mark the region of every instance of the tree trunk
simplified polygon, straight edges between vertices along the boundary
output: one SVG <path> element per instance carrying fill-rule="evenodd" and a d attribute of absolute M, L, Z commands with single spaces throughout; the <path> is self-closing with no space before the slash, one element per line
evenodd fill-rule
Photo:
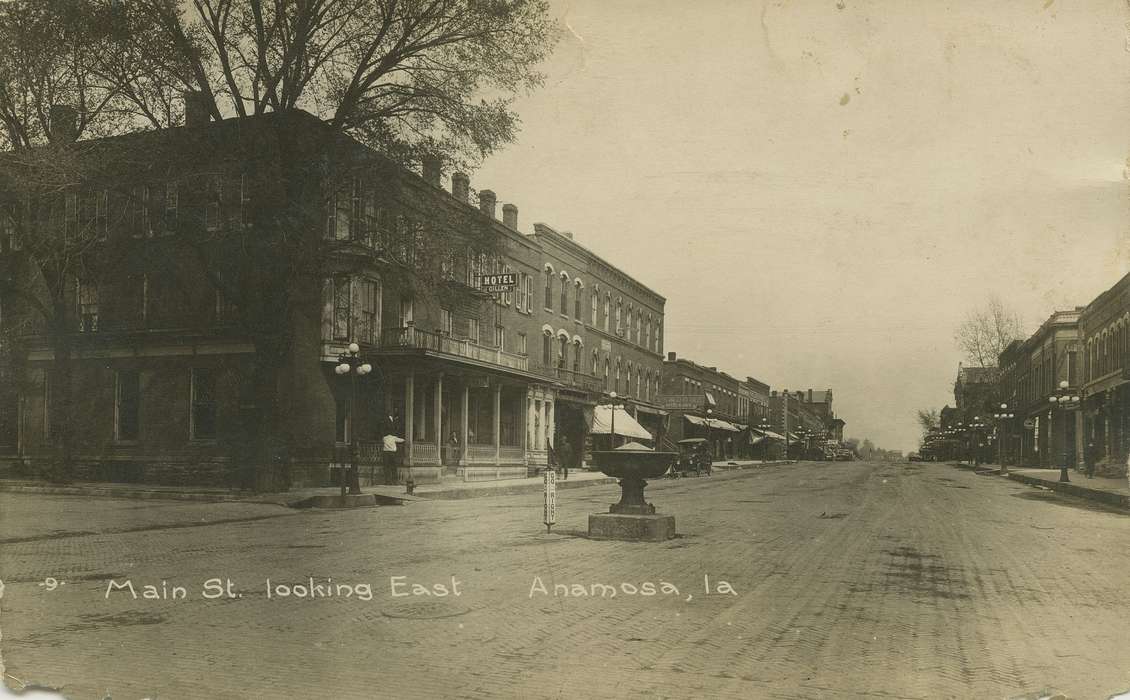
<path fill-rule="evenodd" d="M 49 412 L 47 423 L 50 430 L 50 438 L 54 445 L 52 457 L 44 468 L 44 477 L 52 483 L 63 484 L 71 481 L 74 474 L 73 447 L 75 421 L 73 399 L 73 343 L 64 319 L 62 304 L 55 304 L 56 318 L 48 323 L 50 344 L 54 352 L 48 388 L 50 398 L 44 408 Z"/>

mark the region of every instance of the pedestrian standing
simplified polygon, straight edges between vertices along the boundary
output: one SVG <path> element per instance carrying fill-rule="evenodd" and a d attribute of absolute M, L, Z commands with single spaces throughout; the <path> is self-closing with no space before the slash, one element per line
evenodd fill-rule
<path fill-rule="evenodd" d="M 382 444 L 382 458 L 385 474 L 385 481 L 389 484 L 394 484 L 398 483 L 399 477 L 398 471 L 399 465 L 399 445 L 404 442 L 404 439 L 388 431 L 383 437 Z"/>
<path fill-rule="evenodd" d="M 572 456 L 572 447 L 567 437 L 563 435 L 558 445 L 559 460 L 562 471 L 563 480 L 567 480 L 569 467 Z"/>
<path fill-rule="evenodd" d="M 1089 442 L 1087 446 L 1087 451 L 1085 457 L 1086 478 L 1092 478 L 1094 474 L 1096 457 L 1095 450 L 1093 442 Z"/>

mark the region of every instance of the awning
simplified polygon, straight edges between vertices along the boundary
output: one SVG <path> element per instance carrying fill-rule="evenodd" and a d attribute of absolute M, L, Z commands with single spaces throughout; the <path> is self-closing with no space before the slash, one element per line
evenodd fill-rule
<path fill-rule="evenodd" d="M 781 435 L 772 431 L 766 430 L 760 430 L 764 435 L 770 438 L 777 440 L 784 441 L 785 438 Z"/>
<path fill-rule="evenodd" d="M 733 424 L 723 420 L 718 419 L 708 418 L 707 420 L 709 425 L 714 428 L 734 432 L 740 432 L 740 429 Z"/>
<path fill-rule="evenodd" d="M 664 416 L 668 415 L 668 412 L 663 410 L 649 407 L 641 404 L 637 404 L 636 407 L 637 413 L 645 413 L 652 414 L 658 416 Z"/>
<path fill-rule="evenodd" d="M 653 440 L 652 434 L 645 429 L 628 413 L 621 406 L 616 406 L 614 415 L 611 405 L 598 405 L 594 407 L 592 424 L 589 432 L 593 434 L 611 434 L 612 430 L 613 414 L 615 419 L 615 434 L 625 437 L 645 439 L 649 441 Z"/>
<path fill-rule="evenodd" d="M 769 439 L 768 436 L 764 435 L 757 436 L 751 431 L 749 438 L 749 444 L 754 445 L 758 444 L 765 441 Z"/>
<path fill-rule="evenodd" d="M 691 415 L 684 415 L 683 418 L 695 425 L 706 427 L 710 425 L 706 419 Z"/>

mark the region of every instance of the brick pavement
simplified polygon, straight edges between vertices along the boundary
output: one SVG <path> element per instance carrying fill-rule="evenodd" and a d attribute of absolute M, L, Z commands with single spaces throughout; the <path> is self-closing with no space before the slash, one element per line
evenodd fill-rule
<path fill-rule="evenodd" d="M 1054 687 L 1075 698 L 1100 697 L 1130 687 L 1125 581 L 1130 562 L 1130 516 L 1080 507 L 1012 482 L 930 464 L 835 463 L 783 466 L 652 484 L 647 494 L 660 510 L 675 513 L 681 538 L 662 544 L 595 542 L 580 537 L 587 516 L 616 498 L 614 484 L 560 492 L 558 525 L 548 535 L 540 523 L 541 502 L 536 494 L 344 511 L 308 511 L 280 519 L 7 544 L 0 548 L 0 562 L 8 587 L 2 602 L 3 653 L 12 677 L 65 686 L 72 697 L 96 697 L 109 688 L 118 697 L 313 697 L 696 697 L 1007 697 Z M 195 586 L 211 576 L 231 576 L 243 598 L 135 601 L 116 593 L 104 600 L 106 577 L 127 575 L 140 582 L 169 580 Z M 292 583 L 312 577 L 374 584 L 374 599 L 267 600 L 262 586 L 267 578 Z M 529 595 L 534 575 L 552 584 L 670 581 L 680 595 L 620 595 L 614 599 Z M 430 583 L 460 579 L 462 597 L 392 599 L 387 581 L 395 574 Z M 702 593 L 702 575 L 732 583 L 738 595 Z M 35 582 L 47 574 L 69 579 L 69 586 L 48 594 Z"/>

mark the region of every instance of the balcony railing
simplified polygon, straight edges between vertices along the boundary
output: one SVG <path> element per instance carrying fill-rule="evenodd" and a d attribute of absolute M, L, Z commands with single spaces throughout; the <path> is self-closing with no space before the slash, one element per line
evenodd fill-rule
<path fill-rule="evenodd" d="M 483 346 L 465 338 L 458 338 L 439 333 L 427 331 L 412 326 L 382 330 L 380 341 L 380 349 L 387 350 L 400 348 L 409 349 L 419 349 L 471 359 L 521 371 L 528 371 L 528 357 L 504 351 L 500 349 Z"/>
<path fill-rule="evenodd" d="M 582 372 L 568 369 L 561 367 L 551 369 L 551 375 L 563 384 L 583 391 L 595 393 L 600 393 L 602 389 L 602 379 Z"/>

